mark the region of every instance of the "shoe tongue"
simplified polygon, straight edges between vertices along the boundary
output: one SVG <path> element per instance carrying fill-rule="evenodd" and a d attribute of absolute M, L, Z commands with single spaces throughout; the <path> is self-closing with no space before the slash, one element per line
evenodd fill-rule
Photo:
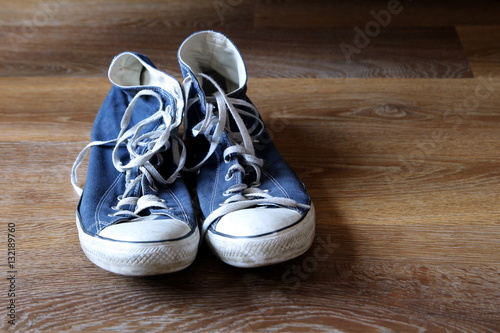
<path fill-rule="evenodd" d="M 120 145 L 119 152 L 119 160 L 125 165 L 129 163 L 134 158 L 134 154 L 139 155 L 143 155 L 153 147 L 155 138 L 147 135 L 158 130 L 163 123 L 162 118 L 146 123 L 141 127 L 137 128 L 137 131 L 128 136 L 128 139 Z M 125 132 L 156 113 L 158 111 L 160 104 L 156 98 L 149 96 L 142 96 L 136 102 L 130 115 L 130 121 L 127 127 L 121 130 Z M 133 191 L 133 195 L 148 194 L 153 190 L 143 182 Z M 129 177 L 134 180 L 141 172 L 138 167 L 134 167 L 130 171 Z M 149 161 L 153 165 L 158 165 L 158 159 L 154 154 Z M 133 152 L 132 154 L 127 146 L 131 144 L 130 148 Z"/>

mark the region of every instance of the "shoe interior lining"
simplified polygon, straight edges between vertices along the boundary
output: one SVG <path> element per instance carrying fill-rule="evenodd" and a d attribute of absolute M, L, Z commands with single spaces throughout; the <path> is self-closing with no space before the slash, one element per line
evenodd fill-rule
<path fill-rule="evenodd" d="M 180 52 L 180 57 L 191 69 L 195 74 L 204 73 L 212 77 L 229 93 L 243 86 L 246 82 L 246 71 L 243 61 L 239 52 L 229 39 L 223 35 L 212 32 L 205 32 L 191 36 L 182 46 Z M 225 79 L 225 82 L 221 82 L 221 78 Z M 202 82 L 201 77 L 197 78 Z"/>
<path fill-rule="evenodd" d="M 165 84 L 166 76 L 147 64 L 142 62 L 134 55 L 125 53 L 116 58 L 111 66 L 109 76 L 111 81 L 117 85 L 122 87 L 143 86 L 161 86 Z"/>

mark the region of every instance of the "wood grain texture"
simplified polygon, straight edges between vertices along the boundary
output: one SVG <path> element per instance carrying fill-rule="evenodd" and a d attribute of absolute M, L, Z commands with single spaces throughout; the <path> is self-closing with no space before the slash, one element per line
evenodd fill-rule
<path fill-rule="evenodd" d="M 5 221 L 17 221 L 20 247 L 21 292 L 29 294 L 29 301 L 20 302 L 21 329 L 60 330 L 85 330 L 118 329 L 129 332 L 141 327 L 150 331 L 177 329 L 184 331 L 229 330 L 252 331 L 264 329 L 287 331 L 298 329 L 365 331 L 385 327 L 395 330 L 416 331 L 418 327 L 434 330 L 494 331 L 498 301 L 498 200 L 499 174 L 494 170 L 499 164 L 494 145 L 488 146 L 499 135 L 495 125 L 497 98 L 493 95 L 457 128 L 442 120 L 448 104 L 474 90 L 480 80 L 430 80 L 416 87 L 414 80 L 399 80 L 398 85 L 387 79 L 359 80 L 314 79 L 253 79 L 249 81 L 250 93 L 275 137 L 276 144 L 309 187 L 318 211 L 318 233 L 311 251 L 294 261 L 269 268 L 243 271 L 220 264 L 204 247 L 193 266 L 182 272 L 169 276 L 144 279 L 123 278 L 104 272 L 87 261 L 80 249 L 73 220 L 76 197 L 69 183 L 69 172 L 73 159 L 84 144 L 98 105 L 109 85 L 104 79 L 17 78 L 0 80 L 4 99 L 13 98 L 29 84 L 32 98 L 3 113 L 0 152 L 1 187 L 7 189 L 13 178 L 23 180 L 4 197 L 0 211 Z M 438 127 L 449 132 L 449 138 L 435 147 L 417 172 L 406 174 L 398 155 L 407 152 L 410 145 Z M 39 130 L 23 142 L 15 133 L 25 133 L 23 122 L 13 116 L 30 119 L 30 126 Z M 466 155 L 460 143 L 472 140 L 478 131 L 483 133 Z M 388 180 L 383 175 L 399 167 L 402 177 Z M 362 86 L 370 87 L 370 94 L 361 96 L 355 91 Z M 306 90 L 290 101 L 291 93 L 305 86 Z M 127 321 L 113 321 L 119 314 L 128 314 Z M 23 212 L 27 201 L 37 203 L 27 212 Z M 113 309 L 92 315 L 95 307 Z M 440 105 L 435 105 L 433 96 L 441 96 Z M 79 86 L 88 88 L 71 95 Z M 72 95 L 71 103 L 61 97 Z M 383 108 L 389 100 L 393 107 Z"/>
<path fill-rule="evenodd" d="M 17 326 L 7 324 L 7 253 L 1 256 L 0 331 L 22 332 L 489 332 L 497 332 L 500 325 L 500 92 L 498 38 L 498 3 L 493 1 L 402 2 L 405 9 L 348 63 L 339 49 L 339 43 L 353 41 L 355 28 L 370 21 L 370 11 L 384 8 L 388 1 L 218 1 L 56 0 L 3 2 L 0 18 L 0 248 L 7 249 L 7 224 L 16 222 L 16 292 Z M 208 27 L 228 33 L 241 50 L 249 68 L 249 95 L 260 111 L 275 144 L 306 185 L 317 209 L 317 234 L 310 250 L 295 260 L 259 269 L 239 269 L 221 263 L 203 244 L 193 265 L 180 272 L 157 277 L 133 278 L 114 275 L 90 264 L 79 246 L 74 212 L 78 201 L 68 178 L 74 159 L 87 142 L 94 117 L 111 85 L 105 76 L 112 57 L 125 49 L 146 53 L 160 69 L 179 77 L 176 49 L 189 33 Z M 85 167 L 78 174 L 85 179 Z"/>
<path fill-rule="evenodd" d="M 262 28 L 248 31 L 234 36 L 239 45 L 243 45 L 242 52 L 252 55 L 247 59 L 248 68 L 258 77 L 299 77 L 326 78 L 331 77 L 344 78 L 380 78 L 384 77 L 399 78 L 462 78 L 473 77 L 455 30 L 451 27 L 435 28 L 395 28 L 389 27 L 382 29 L 371 37 L 358 37 L 361 33 L 350 27 L 332 29 Z M 274 51 L 272 54 L 264 51 L 272 47 Z"/>
<path fill-rule="evenodd" d="M 80 141 L 89 140 L 92 123 L 100 106 L 111 86 L 110 82 L 103 78 L 61 78 L 28 77 L 24 78 L 0 78 L 0 100 L 3 101 L 3 106 L 0 110 L 0 141 Z"/>
<path fill-rule="evenodd" d="M 228 1 L 203 2 L 197 1 L 200 5 L 182 1 L 149 4 L 127 1 L 113 1 L 106 5 L 99 4 L 100 11 L 91 11 L 92 5 L 86 6 L 81 2 L 60 4 L 54 0 L 53 8 L 44 6 L 41 2 L 34 2 L 24 11 L 25 5 L 8 5 L 12 8 L 0 15 L 5 20 L 0 37 L 0 75 L 17 76 L 104 76 L 110 61 L 114 55 L 125 50 L 141 52 L 150 56 L 156 64 L 170 74 L 178 73 L 177 48 L 185 37 L 199 29 L 215 28 L 229 35 L 238 45 L 245 56 L 252 77 L 346 77 L 449 78 L 472 77 L 471 71 L 454 27 L 401 27 L 390 25 L 369 32 L 362 26 L 364 37 L 360 37 L 354 25 L 342 26 L 328 29 L 320 28 L 259 27 L 253 25 L 255 11 L 258 6 L 249 1 L 242 1 L 233 6 Z M 266 52 L 271 47 L 274 52 Z"/>
<path fill-rule="evenodd" d="M 387 28 L 375 37 L 356 44 L 357 32 L 351 28 L 339 28 L 331 30 L 317 29 L 275 29 L 263 28 L 248 30 L 235 30 L 224 27 L 220 31 L 228 34 L 238 44 L 245 58 L 252 77 L 352 77 L 437 78 L 470 78 L 472 74 L 454 28 Z M 0 41 L 0 75 L 29 76 L 33 74 L 40 76 L 104 76 L 109 63 L 114 55 L 125 50 L 131 50 L 149 55 L 157 65 L 174 76 L 179 71 L 176 56 L 178 46 L 192 31 L 187 29 L 173 37 L 171 29 L 163 28 L 154 33 L 128 28 L 115 27 L 121 32 L 89 28 L 83 36 L 79 28 L 55 27 L 40 27 L 37 36 L 30 40 L 17 39 Z M 18 34 L 15 28 L 7 27 L 8 34 Z M 355 51 L 343 50 L 347 45 Z M 271 53 L 266 51 L 270 46 L 275 50 Z M 144 39 L 144 34 L 148 34 L 148 39 Z"/>
<path fill-rule="evenodd" d="M 484 76 L 493 76 L 497 77 L 500 76 L 499 70 L 500 48 L 500 25 L 496 24 L 497 25 L 489 25 L 485 26 L 481 25 L 463 26 L 461 25 L 456 27 L 458 33 L 470 64 L 471 70 L 472 68 L 475 77 Z"/>
<path fill-rule="evenodd" d="M 306 28 L 313 27 L 330 28 L 352 26 L 363 26 L 368 22 L 374 20 L 373 11 L 377 13 L 391 9 L 389 24 L 396 27 L 446 27 L 458 25 L 490 25 L 499 23 L 500 6 L 498 2 L 487 0 L 467 0 L 463 1 L 443 0 L 439 1 L 425 0 L 416 1 L 408 0 L 393 1 L 383 0 L 339 1 L 317 0 L 310 1 L 290 0 L 263 0 L 258 2 L 256 10 L 256 25 L 271 27 L 295 27 Z"/>

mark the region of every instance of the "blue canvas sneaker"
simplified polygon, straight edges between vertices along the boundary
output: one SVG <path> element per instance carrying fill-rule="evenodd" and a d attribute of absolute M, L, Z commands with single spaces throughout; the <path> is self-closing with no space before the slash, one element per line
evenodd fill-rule
<path fill-rule="evenodd" d="M 259 113 L 246 95 L 247 74 L 244 62 L 236 46 L 224 35 L 211 31 L 202 31 L 188 37 L 177 52 L 183 76 L 186 100 L 185 131 L 193 151 L 194 165 L 190 170 L 197 170 L 197 194 L 204 221 L 201 227 L 202 235 L 213 252 L 226 263 L 240 267 L 255 267 L 278 263 L 294 258 L 303 253 L 311 246 L 315 231 L 315 211 L 304 185 L 283 159 L 270 139 Z"/>
<path fill-rule="evenodd" d="M 179 173 L 184 165 L 186 155 L 183 142 L 177 136 L 179 126 L 183 118 L 184 102 L 182 88 L 176 79 L 160 71 L 143 55 L 126 52 L 115 57 L 109 69 L 109 77 L 112 87 L 97 115 L 91 134 L 91 141 L 78 156 L 72 169 L 72 184 L 81 196 L 77 211 L 77 226 L 82 249 L 91 261 L 102 268 L 118 274 L 141 276 L 167 273 L 180 270 L 191 264 L 195 258 L 199 242 L 199 233 L 189 193 Z M 78 188 L 76 173 L 78 167 L 89 149 L 90 155 L 84 190 Z"/>

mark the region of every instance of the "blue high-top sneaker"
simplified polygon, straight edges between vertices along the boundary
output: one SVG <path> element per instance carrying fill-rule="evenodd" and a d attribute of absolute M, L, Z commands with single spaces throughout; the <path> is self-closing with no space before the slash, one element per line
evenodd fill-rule
<path fill-rule="evenodd" d="M 109 78 L 113 86 L 97 114 L 91 134 L 91 142 L 82 151 L 74 163 L 72 174 L 72 184 L 81 196 L 77 211 L 77 226 L 82 249 L 90 260 L 100 267 L 118 274 L 140 276 L 162 274 L 180 270 L 191 264 L 195 258 L 199 242 L 199 233 L 189 193 L 179 174 L 184 165 L 186 155 L 183 142 L 177 136 L 178 128 L 183 118 L 184 102 L 182 88 L 176 79 L 160 71 L 143 55 L 127 52 L 119 55 L 112 61 L 109 71 Z M 90 156 L 84 191 L 77 186 L 76 170 L 89 149 Z"/>
<path fill-rule="evenodd" d="M 247 75 L 245 65 L 238 49 L 225 35 L 211 31 L 203 31 L 190 35 L 179 48 L 178 56 L 184 79 L 186 106 L 185 129 L 193 151 L 195 165 L 189 170 L 198 170 L 197 181 L 197 194 L 204 220 L 201 227 L 202 235 L 214 253 L 226 263 L 240 267 L 255 267 L 279 263 L 296 257 L 303 253 L 311 246 L 315 231 L 315 211 L 304 185 L 283 159 L 270 139 L 258 111 L 246 96 Z"/>

